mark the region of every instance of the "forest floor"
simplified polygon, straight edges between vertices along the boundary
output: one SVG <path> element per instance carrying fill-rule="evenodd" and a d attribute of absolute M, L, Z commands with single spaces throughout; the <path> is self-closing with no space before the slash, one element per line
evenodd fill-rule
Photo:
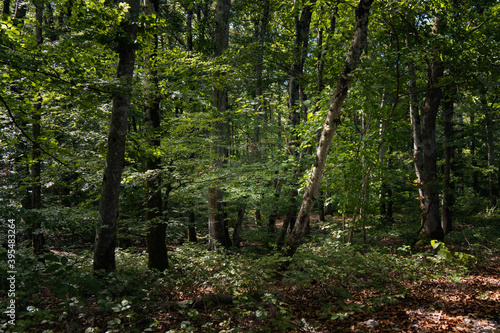
<path fill-rule="evenodd" d="M 202 244 L 187 244 L 169 248 L 170 269 L 163 274 L 146 269 L 147 256 L 141 247 L 117 252 L 118 272 L 100 280 L 92 274 L 90 252 L 54 246 L 43 264 L 24 257 L 25 266 L 19 268 L 27 273 L 19 276 L 19 285 L 25 285 L 26 290 L 19 300 L 18 326 L 14 330 L 0 321 L 0 332 L 68 332 L 72 333 L 121 332 L 410 332 L 500 332 L 500 228 L 499 219 L 486 222 L 474 222 L 452 235 L 446 244 L 435 248 L 424 242 L 418 251 L 408 250 L 402 235 L 386 229 L 380 231 L 380 238 L 373 229 L 367 243 L 360 240 L 358 246 L 347 246 L 340 240 L 334 240 L 336 231 L 329 229 L 328 233 L 317 232 L 317 238 L 311 238 L 298 253 L 289 269 L 276 275 L 277 257 L 265 243 L 251 242 L 252 234 L 246 234 L 247 243 L 239 250 L 207 252 Z M 29 268 L 38 265 L 38 271 Z"/>
<path fill-rule="evenodd" d="M 279 306 L 273 305 L 265 307 L 269 317 L 276 317 L 274 329 L 268 329 L 265 322 L 251 316 L 232 324 L 241 332 L 326 332 L 460 332 L 500 332 L 500 257 L 496 256 L 489 259 L 488 262 L 476 265 L 468 275 L 451 281 L 447 278 L 425 279 L 419 282 L 406 283 L 404 295 L 396 295 L 391 303 L 363 312 L 361 307 L 350 307 L 351 311 L 345 309 L 346 298 L 331 294 L 329 286 L 316 282 L 302 286 L 291 286 L 287 284 L 275 284 L 270 292 L 276 296 L 278 303 L 288 307 L 285 311 Z M 210 304 L 197 312 L 197 322 L 227 323 L 215 314 L 215 309 L 226 314 L 235 310 L 234 305 L 220 304 Z M 187 319 L 183 311 L 179 312 L 174 311 L 157 318 L 163 324 L 158 326 L 159 331 L 169 331 L 169 327 L 177 327 Z M 352 304 L 364 305 L 372 303 L 374 290 L 352 290 L 350 297 Z M 346 317 L 329 318 L 325 313 L 325 304 L 338 303 L 338 309 L 329 307 L 329 313 L 338 311 Z M 280 311 L 289 315 L 288 320 L 280 330 L 278 321 L 285 322 L 285 318 L 280 317 Z M 205 329 L 191 327 L 193 332 L 205 332 Z M 206 291 L 200 291 L 198 297 L 203 297 Z M 220 327 L 220 331 L 230 332 Z"/>
<path fill-rule="evenodd" d="M 331 321 L 319 321 L 319 326 L 314 332 L 500 332 L 500 257 L 493 257 L 490 263 L 476 266 L 469 275 L 452 282 L 444 278 L 428 279 L 415 283 L 410 283 L 406 286 L 407 292 L 402 298 L 398 298 L 395 303 L 386 305 L 372 311 L 352 314 L 343 320 Z M 325 296 L 320 287 L 312 288 L 298 288 L 288 293 L 289 300 L 294 312 L 299 312 L 311 322 L 315 320 L 314 311 L 320 311 L 321 300 Z M 356 294 L 355 299 L 362 303 L 364 294 Z"/>

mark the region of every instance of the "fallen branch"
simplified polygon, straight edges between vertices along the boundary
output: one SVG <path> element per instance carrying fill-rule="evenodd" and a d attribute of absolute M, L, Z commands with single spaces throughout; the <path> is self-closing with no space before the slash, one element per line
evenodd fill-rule
<path fill-rule="evenodd" d="M 210 294 L 204 296 L 186 300 L 167 302 L 164 307 L 168 309 L 177 308 L 189 308 L 200 309 L 209 307 L 213 306 L 224 305 L 233 305 L 239 298 L 235 296 L 227 294 Z M 253 292 L 246 295 L 251 297 L 254 302 L 260 302 L 266 293 L 262 292 Z"/>

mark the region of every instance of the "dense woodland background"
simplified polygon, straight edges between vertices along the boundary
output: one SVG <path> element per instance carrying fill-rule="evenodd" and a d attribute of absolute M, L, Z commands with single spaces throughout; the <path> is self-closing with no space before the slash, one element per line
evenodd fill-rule
<path fill-rule="evenodd" d="M 496 210 L 500 191 L 499 148 L 500 3 L 496 0 L 403 1 L 299 0 L 153 0 L 121 2 L 104 0 L 4 1 L 0 34 L 0 198 L 2 277 L 7 276 L 8 220 L 16 221 L 17 330 L 82 332 L 163 331 L 314 331 L 396 302 L 408 295 L 409 284 L 421 279 L 458 278 L 483 261 L 497 262 L 500 234 Z M 311 318 L 298 316 L 293 305 L 301 299 L 310 307 Z M 317 312 L 308 302 L 316 294 L 326 298 Z M 2 320 L 2 330 L 14 329 Z M 324 144 L 332 134 L 332 146 Z"/>

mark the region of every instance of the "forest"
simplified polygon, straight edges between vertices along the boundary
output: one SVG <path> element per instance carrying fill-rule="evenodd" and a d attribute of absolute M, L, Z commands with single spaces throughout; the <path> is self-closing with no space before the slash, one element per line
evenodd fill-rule
<path fill-rule="evenodd" d="M 66 0 L 3 0 L 0 27 L 0 325 L 2 332 L 500 332 L 500 159 L 496 157 L 500 148 L 500 0 Z"/>

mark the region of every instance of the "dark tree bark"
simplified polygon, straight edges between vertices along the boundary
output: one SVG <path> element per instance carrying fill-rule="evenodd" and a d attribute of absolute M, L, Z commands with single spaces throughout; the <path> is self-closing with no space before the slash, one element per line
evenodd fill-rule
<path fill-rule="evenodd" d="M 336 18 L 338 10 L 338 6 L 336 5 L 330 19 L 330 26 L 327 32 L 326 36 L 326 40 L 327 41 L 323 42 L 324 34 L 324 29 L 321 27 L 318 28 L 317 36 L 318 35 L 317 47 L 318 51 L 317 56 L 317 88 L 318 92 L 322 92 L 325 86 L 324 81 L 324 71 L 325 61 L 324 57 L 327 52 L 327 49 L 330 44 L 331 37 L 335 31 L 336 23 Z"/>
<path fill-rule="evenodd" d="M 3 5 L 2 12 L 3 16 L 9 17 L 10 15 L 10 0 L 5 0 L 3 1 Z"/>
<path fill-rule="evenodd" d="M 426 92 L 426 96 L 422 110 L 423 168 L 423 176 L 422 181 L 424 190 L 423 225 L 424 236 L 439 240 L 443 240 L 444 236 L 443 230 L 441 225 L 439 203 L 439 181 L 437 177 L 436 120 L 439 107 L 441 102 L 442 92 L 439 82 L 442 77 L 444 72 L 442 63 L 438 55 L 429 63 L 428 74 L 428 82 Z M 434 24 L 434 33 L 438 33 L 440 19 L 436 17 Z"/>
<path fill-rule="evenodd" d="M 118 60 L 116 77 L 124 89 L 113 98 L 111 116 L 107 144 L 106 163 L 103 178 L 101 193 L 94 251 L 94 262 L 93 266 L 94 272 L 101 270 L 111 272 L 116 270 L 115 258 L 116 236 L 116 225 L 118 217 L 119 197 L 121 178 L 124 162 L 125 146 L 128 114 L 130 110 L 131 86 L 135 61 L 135 50 L 134 41 L 136 37 L 138 25 L 136 24 L 140 9 L 140 0 L 128 0 L 130 18 L 122 24 L 122 28 L 128 38 L 121 39 L 118 48 Z"/>
<path fill-rule="evenodd" d="M 496 206 L 497 202 L 497 178 L 494 171 L 495 167 L 495 146 L 494 133 L 493 129 L 494 125 L 492 110 L 488 105 L 486 95 L 486 88 L 481 83 L 480 88 L 480 101 L 482 109 L 485 124 L 486 128 L 486 136 L 488 153 L 487 154 L 488 176 L 488 183 L 489 205 L 490 209 Z"/>
<path fill-rule="evenodd" d="M 159 157 L 151 156 L 147 156 L 145 167 L 146 171 L 152 171 L 145 181 L 146 199 L 146 209 L 145 218 L 150 224 L 147 237 L 148 259 L 148 267 L 162 271 L 168 267 L 168 258 L 166 246 L 166 226 L 163 220 L 163 202 L 161 190 L 161 176 L 158 174 L 161 167 L 161 162 Z M 145 104 L 145 128 L 148 139 L 148 144 L 153 147 L 159 147 L 161 142 L 158 136 L 158 131 L 160 127 L 160 100 L 158 84 L 158 72 L 155 67 L 157 55 L 158 43 L 158 33 L 153 34 L 154 41 L 153 42 L 154 50 L 150 57 L 149 61 L 150 71 L 148 79 L 148 84 L 150 91 Z M 159 11 L 159 0 L 147 1 L 147 15 L 154 14 L 158 15 Z M 167 185 L 167 198 L 170 191 Z"/>
<path fill-rule="evenodd" d="M 21 0 L 17 0 L 16 2 L 14 16 L 16 19 L 20 19 L 25 17 L 28 9 L 28 7 L 27 3 Z"/>
<path fill-rule="evenodd" d="M 234 228 L 233 237 L 233 246 L 238 247 L 240 247 L 240 244 L 242 240 L 241 237 L 241 232 L 243 224 L 246 209 L 247 208 L 243 205 L 238 211 L 236 223 Z"/>
<path fill-rule="evenodd" d="M 444 156 L 445 160 L 444 163 L 443 186 L 442 202 L 441 213 L 442 211 L 441 222 L 444 234 L 446 234 L 453 230 L 452 225 L 453 218 L 452 213 L 452 208 L 454 204 L 454 183 L 452 180 L 452 166 L 454 155 L 455 146 L 454 139 L 453 113 L 454 111 L 454 94 L 448 93 L 444 96 L 443 103 L 444 135 Z"/>
<path fill-rule="evenodd" d="M 224 211 L 224 205 L 222 201 L 223 193 L 218 184 L 214 184 L 208 191 L 209 223 L 209 243 L 208 248 L 213 250 L 219 245 L 227 247 L 231 245 L 227 224 Z M 215 57 L 221 56 L 228 47 L 229 43 L 229 29 L 231 0 L 218 0 L 216 4 L 215 19 L 215 29 L 214 52 Z M 222 167 L 224 161 L 228 154 L 228 150 L 226 145 L 230 132 L 229 124 L 224 120 L 217 120 L 212 123 L 212 130 L 211 136 L 217 141 L 212 150 L 215 165 L 216 169 Z M 212 88 L 212 101 L 219 114 L 216 118 L 224 117 L 227 109 L 227 90 L 224 88 L 220 89 L 214 85 Z M 216 76 L 221 75 L 218 72 Z"/>
<path fill-rule="evenodd" d="M 41 209 L 41 153 L 39 143 L 41 132 L 41 113 L 42 103 L 41 96 L 38 96 L 38 103 L 36 104 L 32 114 L 32 138 L 33 142 L 32 151 L 32 164 L 30 170 L 32 180 L 31 195 L 31 209 Z M 42 253 L 45 242 L 44 235 L 41 231 L 41 221 L 35 219 L 32 224 L 32 247 L 35 255 Z M 35 28 L 36 42 L 38 46 L 42 45 L 43 41 L 42 29 L 43 23 L 44 3 L 39 1 L 35 6 L 35 16 L 37 24 Z"/>
<path fill-rule="evenodd" d="M 196 243 L 197 241 L 197 236 L 195 226 L 195 213 L 194 209 L 190 209 L 187 214 L 188 226 L 187 232 L 188 234 L 188 241 Z"/>
<path fill-rule="evenodd" d="M 259 144 L 260 142 L 260 128 L 263 105 L 262 101 L 263 97 L 263 71 L 264 47 L 266 39 L 266 32 L 269 19 L 270 5 L 269 0 L 264 0 L 263 7 L 263 11 L 261 19 L 255 22 L 255 35 L 258 45 L 256 64 L 255 69 L 255 85 L 254 96 L 257 100 L 254 107 L 254 121 L 253 126 L 252 153 L 255 159 L 260 156 Z"/>
<path fill-rule="evenodd" d="M 318 197 L 318 209 L 319 221 L 323 222 L 326 221 L 325 214 L 324 194 L 322 191 L 321 191 L 320 190 Z"/>
<path fill-rule="evenodd" d="M 327 117 L 324 124 L 322 134 L 316 149 L 316 153 L 311 176 L 304 194 L 302 204 L 293 231 L 289 236 L 286 245 L 285 256 L 291 256 L 296 252 L 307 229 L 310 213 L 316 200 L 319 190 L 330 146 L 337 128 L 340 124 L 340 120 L 342 115 L 342 105 L 347 96 L 349 86 L 352 79 L 352 73 L 356 68 L 367 40 L 368 26 L 368 21 L 370 10 L 373 0 L 360 0 L 355 12 L 356 20 L 355 30 L 353 40 L 347 58 L 336 87 L 328 110 Z"/>
<path fill-rule="evenodd" d="M 289 118 L 289 122 L 292 127 L 292 131 L 290 140 L 287 144 L 287 150 L 288 154 L 293 156 L 298 160 L 302 159 L 299 151 L 299 137 L 296 129 L 300 124 L 302 111 L 306 112 L 302 102 L 302 106 L 298 105 L 299 101 L 303 102 L 306 97 L 303 88 L 299 82 L 302 78 L 304 66 L 308 53 L 308 46 L 310 26 L 314 1 L 305 5 L 302 9 L 300 16 L 295 17 L 294 63 L 291 65 L 288 87 L 288 106 L 290 110 Z M 290 207 L 287 213 L 277 242 L 280 247 L 282 245 L 287 234 L 293 229 L 297 213 L 297 193 L 296 189 L 302 166 L 298 165 L 291 171 L 292 175 L 289 181 L 292 189 L 288 191 Z M 307 115 L 302 118 L 307 119 Z"/>
<path fill-rule="evenodd" d="M 481 188 L 479 182 L 479 174 L 477 170 L 477 164 L 476 147 L 477 143 L 476 142 L 475 131 L 473 130 L 471 132 L 470 144 L 469 145 L 470 149 L 470 153 L 472 157 L 471 166 L 472 164 L 472 186 L 476 194 L 481 194 Z M 476 122 L 475 115 L 473 111 L 470 115 L 470 128 L 474 129 Z"/>
<path fill-rule="evenodd" d="M 313 5 L 315 1 L 312 1 L 304 6 L 299 17 L 295 17 L 295 25 L 294 56 L 295 61 L 290 69 L 288 102 L 288 106 L 291 110 L 291 113 L 289 117 L 290 121 L 293 126 L 300 124 L 300 108 L 297 107 L 297 102 L 305 99 L 303 90 L 299 81 L 300 81 L 303 74 L 304 65 L 308 54 L 308 46 L 310 26 L 312 15 Z"/>
<path fill-rule="evenodd" d="M 220 246 L 228 247 L 231 246 L 231 240 L 229 235 L 225 213 L 224 211 L 223 196 L 222 190 L 213 187 L 208 190 L 209 225 L 209 242 L 208 249 L 213 250 Z"/>
<path fill-rule="evenodd" d="M 188 6 L 186 10 L 187 17 L 186 20 L 186 30 L 187 28 L 186 34 L 186 38 L 187 40 L 186 45 L 186 49 L 189 53 L 193 51 L 193 31 L 192 26 L 193 10 L 192 6 Z"/>

